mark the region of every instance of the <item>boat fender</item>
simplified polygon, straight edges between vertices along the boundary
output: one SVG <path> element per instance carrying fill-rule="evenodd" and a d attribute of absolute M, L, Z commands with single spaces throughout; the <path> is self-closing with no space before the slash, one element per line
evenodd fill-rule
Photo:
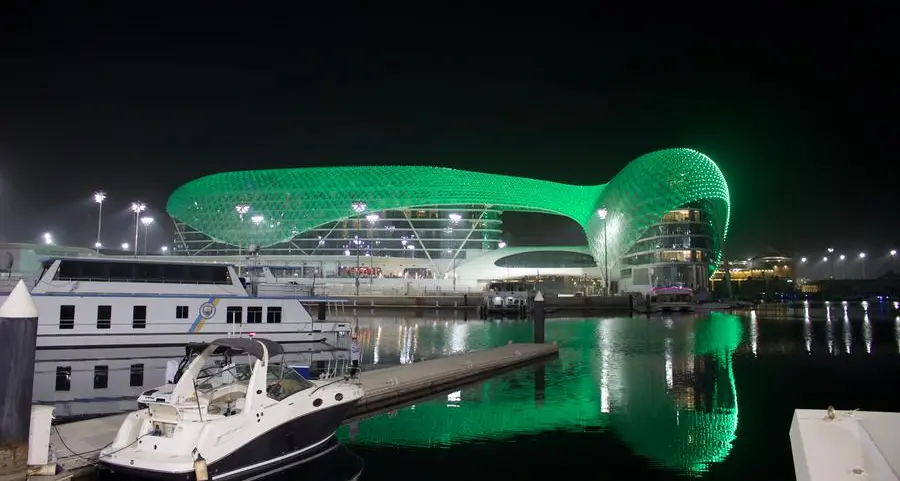
<path fill-rule="evenodd" d="M 198 481 L 209 481 L 208 471 L 207 466 L 207 462 L 195 447 L 194 451 L 197 455 L 194 461 L 194 468 L 196 479 Z"/>

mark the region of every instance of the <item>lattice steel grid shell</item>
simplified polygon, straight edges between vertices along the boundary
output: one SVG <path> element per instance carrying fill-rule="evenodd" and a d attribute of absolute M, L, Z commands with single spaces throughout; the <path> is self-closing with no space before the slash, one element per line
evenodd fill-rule
<path fill-rule="evenodd" d="M 668 211 L 693 202 L 705 201 L 715 235 L 715 258 L 711 270 L 719 263 L 730 217 L 730 204 L 728 187 L 722 172 L 709 157 L 692 149 L 679 148 L 656 151 L 634 159 L 606 185 L 579 186 L 532 179 L 425 166 L 382 166 L 280 169 L 227 172 L 202 177 L 180 187 L 168 198 L 168 214 L 217 241 L 235 245 L 256 244 L 263 248 L 288 241 L 301 232 L 329 223 L 358 216 L 351 204 L 355 201 L 365 201 L 366 212 L 444 205 L 477 204 L 489 205 L 501 210 L 549 213 L 572 218 L 585 230 L 589 245 L 599 263 L 604 259 L 604 238 L 608 244 L 609 269 L 615 269 L 619 259 L 651 224 L 655 223 Z M 251 206 L 243 225 L 235 209 L 239 203 Z M 253 215 L 265 219 L 257 225 L 249 222 Z M 599 219 L 598 210 L 607 209 L 607 219 Z"/>

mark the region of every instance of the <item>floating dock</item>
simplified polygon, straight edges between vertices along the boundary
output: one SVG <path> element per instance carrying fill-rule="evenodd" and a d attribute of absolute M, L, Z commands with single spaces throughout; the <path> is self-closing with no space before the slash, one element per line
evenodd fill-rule
<path fill-rule="evenodd" d="M 363 372 L 359 379 L 366 393 L 346 421 L 355 420 L 398 408 L 408 403 L 510 370 L 541 360 L 555 357 L 558 352 L 557 344 L 512 343 L 501 347 L 455 355 L 399 366 Z M 34 478 L 58 481 L 72 476 L 76 478 L 93 473 L 95 463 L 101 449 L 112 442 L 127 413 L 60 425 L 52 429 L 50 443 L 51 454 L 64 471 L 60 475 Z"/>
<path fill-rule="evenodd" d="M 855 411 L 796 410 L 791 424 L 790 435 L 795 471 L 797 481 L 842 481 L 846 480 L 893 481 L 900 480 L 900 413 Z"/>

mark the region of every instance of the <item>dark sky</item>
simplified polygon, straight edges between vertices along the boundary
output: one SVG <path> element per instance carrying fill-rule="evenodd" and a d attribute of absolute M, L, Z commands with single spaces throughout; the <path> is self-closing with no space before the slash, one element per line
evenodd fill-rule
<path fill-rule="evenodd" d="M 0 6 L 0 239 L 31 241 L 50 229 L 62 244 L 91 245 L 96 234 L 96 207 L 89 199 L 95 189 L 108 191 L 103 239 L 108 246 L 130 238 L 128 203 L 143 199 L 160 221 L 168 194 L 179 185 L 204 174 L 237 169 L 369 164 L 428 164 L 586 184 L 605 182 L 634 157 L 659 148 L 685 146 L 701 150 L 720 164 L 730 185 L 734 210 L 727 255 L 740 258 L 769 248 L 790 252 L 819 251 L 828 245 L 877 252 L 899 241 L 896 155 L 887 146 L 896 130 L 896 44 L 886 7 L 864 2 L 805 7 L 799 11 L 753 3 L 720 12 L 678 4 L 677 11 L 642 2 L 631 12 L 597 11 L 541 12 L 428 10 L 371 16 L 346 3 L 347 16 L 319 14 L 307 7 L 222 10 L 214 1 L 195 9 L 182 2 L 174 9 L 79 9 L 21 1 L 29 7 Z M 585 242 L 573 222 L 506 215 L 512 245 Z M 157 228 L 150 244 L 163 244 L 170 235 Z"/>

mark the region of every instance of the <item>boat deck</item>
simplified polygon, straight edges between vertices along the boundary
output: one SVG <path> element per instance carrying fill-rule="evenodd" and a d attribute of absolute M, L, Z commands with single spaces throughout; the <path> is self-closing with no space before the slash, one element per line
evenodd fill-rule
<path fill-rule="evenodd" d="M 498 348 L 476 351 L 399 366 L 363 372 L 359 379 L 366 393 L 345 422 L 355 420 L 398 408 L 413 401 L 424 398 L 537 361 L 555 356 L 559 350 L 555 344 L 509 344 Z M 50 442 L 51 456 L 55 458 L 64 471 L 78 477 L 91 474 L 100 450 L 112 441 L 127 414 L 119 414 L 61 425 L 52 429 Z"/>

